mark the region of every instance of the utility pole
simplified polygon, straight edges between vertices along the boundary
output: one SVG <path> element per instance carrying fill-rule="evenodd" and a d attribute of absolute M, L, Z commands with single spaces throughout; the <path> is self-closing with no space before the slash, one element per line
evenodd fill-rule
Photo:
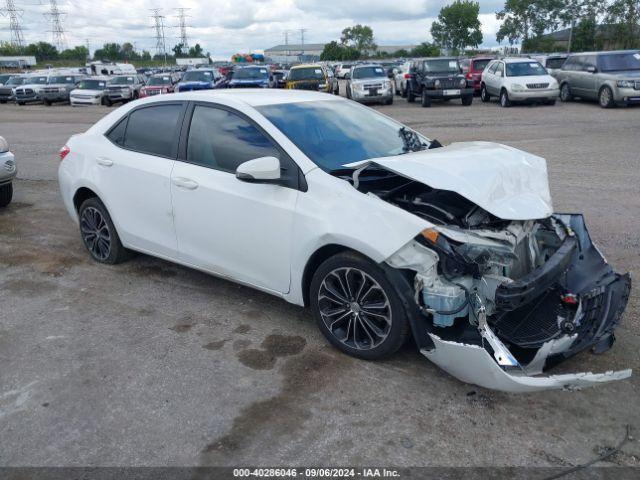
<path fill-rule="evenodd" d="M 11 36 L 11 44 L 15 47 L 22 48 L 25 43 L 21 25 L 19 19 L 23 14 L 23 10 L 16 8 L 13 0 L 6 0 L 4 9 L 0 9 L 0 15 L 9 17 Z"/>
<path fill-rule="evenodd" d="M 187 18 L 186 12 L 191 9 L 187 8 L 177 8 L 175 9 L 178 13 L 177 18 L 179 19 L 179 23 L 178 27 L 180 30 L 180 44 L 181 42 L 183 52 L 188 52 L 189 48 L 189 45 L 187 33 L 186 16 Z"/>
<path fill-rule="evenodd" d="M 164 16 L 160 13 L 161 9 L 158 8 L 150 9 L 152 16 L 150 17 L 154 19 L 154 24 L 156 44 L 156 55 L 164 57 L 164 62 L 166 66 L 167 60 L 166 45 L 165 41 L 164 26 Z"/>
<path fill-rule="evenodd" d="M 58 9 L 57 0 L 50 0 L 50 12 L 43 14 L 50 19 L 51 23 L 52 43 L 58 50 L 60 52 L 65 49 L 66 46 L 65 31 L 62 25 L 61 17 L 65 14 Z"/>
<path fill-rule="evenodd" d="M 304 40 L 305 32 L 308 30 L 304 28 L 300 28 L 302 29 L 299 29 L 301 38 L 301 55 L 305 54 L 304 53 Z"/>
<path fill-rule="evenodd" d="M 88 38 L 86 39 L 87 57 L 87 61 L 91 60 L 91 46 L 90 39 Z"/>

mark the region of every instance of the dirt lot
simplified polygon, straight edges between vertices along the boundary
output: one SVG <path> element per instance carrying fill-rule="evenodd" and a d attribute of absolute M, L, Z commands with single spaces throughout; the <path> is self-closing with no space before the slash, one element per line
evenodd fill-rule
<path fill-rule="evenodd" d="M 640 428 L 640 295 L 635 287 L 613 350 L 600 357 L 585 353 L 563 364 L 556 372 L 575 370 L 601 371 L 630 367 L 637 369 L 633 379 L 579 392 L 550 392 L 519 396 L 488 391 L 456 381 L 427 361 L 410 345 L 389 361 L 374 363 L 354 360 L 329 347 L 312 322 L 309 312 L 267 295 L 144 255 L 118 267 L 106 267 L 90 261 L 76 228 L 63 209 L 56 178 L 58 160 L 55 154 L 70 135 L 84 131 L 109 109 L 1 105 L 0 132 L 11 144 L 20 168 L 13 205 L 0 213 L 0 465 L 393 465 L 397 466 L 510 465 L 567 466 L 587 461 L 622 438 L 625 424 Z M 640 109 L 603 110 L 593 104 L 559 104 L 553 107 L 516 107 L 509 109 L 477 101 L 468 109 L 454 101 L 426 110 L 397 98 L 395 105 L 380 110 L 441 141 L 486 140 L 508 144 L 547 157 L 556 210 L 584 212 L 593 237 L 616 269 L 640 272 Z M 610 459 L 609 464 L 640 466 L 640 446 L 636 440 Z"/>

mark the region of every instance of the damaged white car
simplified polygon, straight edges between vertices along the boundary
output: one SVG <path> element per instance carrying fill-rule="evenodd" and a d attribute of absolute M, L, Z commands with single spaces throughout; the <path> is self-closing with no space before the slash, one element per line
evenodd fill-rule
<path fill-rule="evenodd" d="M 59 181 L 66 208 L 79 225 L 84 245 L 96 261 L 113 264 L 127 259 L 131 250 L 143 252 L 258 288 L 296 304 L 310 306 L 323 335 L 340 350 L 360 358 L 377 359 L 394 353 L 411 334 L 423 355 L 462 381 L 504 391 L 523 392 L 554 388 L 574 389 L 629 377 L 632 371 L 546 375 L 543 371 L 586 348 L 600 354 L 610 348 L 630 291 L 630 277 L 615 273 L 591 241 L 581 215 L 553 213 L 544 159 L 503 145 L 480 142 L 441 145 L 375 111 L 339 97 L 304 91 L 227 90 L 201 93 L 192 92 L 135 101 L 109 114 L 85 133 L 72 137 L 62 150 Z"/>

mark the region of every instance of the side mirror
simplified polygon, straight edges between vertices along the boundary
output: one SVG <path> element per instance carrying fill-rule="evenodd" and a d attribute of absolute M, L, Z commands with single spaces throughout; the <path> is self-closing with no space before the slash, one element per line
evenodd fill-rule
<path fill-rule="evenodd" d="M 595 73 L 597 72 L 597 68 L 593 66 L 588 66 L 587 68 L 587 72 L 591 73 Z"/>
<path fill-rule="evenodd" d="M 279 159 L 272 157 L 262 157 L 247 161 L 239 165 L 236 170 L 236 178 L 242 181 L 253 183 L 275 183 L 281 179 L 281 168 Z"/>

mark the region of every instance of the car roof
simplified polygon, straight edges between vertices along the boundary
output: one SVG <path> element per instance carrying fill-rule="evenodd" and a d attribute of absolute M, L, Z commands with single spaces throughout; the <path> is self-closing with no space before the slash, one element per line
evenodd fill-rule
<path fill-rule="evenodd" d="M 582 52 L 571 53 L 569 56 L 601 55 L 622 54 L 631 54 L 635 53 L 640 52 L 640 50 L 636 49 L 629 49 L 627 50 L 620 50 L 604 51 Z"/>
<path fill-rule="evenodd" d="M 208 101 L 215 102 L 216 99 L 229 99 L 253 107 L 268 105 L 308 102 L 317 101 L 346 101 L 344 98 L 319 92 L 300 90 L 270 89 L 220 89 L 216 90 L 212 90 L 189 92 L 180 92 L 158 98 L 158 96 L 140 101 L 157 102 L 182 100 L 185 101 Z"/>
<path fill-rule="evenodd" d="M 527 57 L 514 57 L 510 58 L 506 58 L 500 59 L 506 63 L 525 63 L 538 62 L 536 59 Z"/>
<path fill-rule="evenodd" d="M 300 64 L 302 65 L 297 65 L 292 67 L 291 70 L 295 69 L 304 68 L 320 68 L 324 66 L 320 64 Z"/>

